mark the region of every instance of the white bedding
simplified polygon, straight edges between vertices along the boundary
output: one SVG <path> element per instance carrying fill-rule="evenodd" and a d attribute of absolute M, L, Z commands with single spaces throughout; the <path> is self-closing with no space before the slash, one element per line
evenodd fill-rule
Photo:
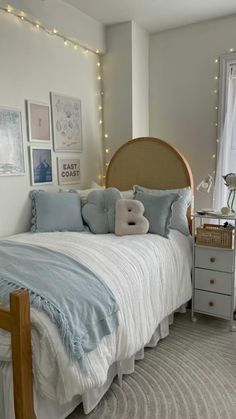
<path fill-rule="evenodd" d="M 65 254 L 79 261 L 100 276 L 112 291 L 119 306 L 119 328 L 110 336 L 104 337 L 97 348 L 87 355 L 88 375 L 82 374 L 78 363 L 70 361 L 61 343 L 57 330 L 45 314 L 32 309 L 31 314 L 33 328 L 32 335 L 35 390 L 42 396 L 62 404 L 69 402 L 75 395 L 82 394 L 93 388 L 102 386 L 106 382 L 108 369 L 116 361 L 128 359 L 146 345 L 150 340 L 159 323 L 168 315 L 191 298 L 191 269 L 192 261 L 190 239 L 176 231 L 171 231 L 170 239 L 166 239 L 159 236 L 150 234 L 137 236 L 129 236 L 117 237 L 112 234 L 102 235 L 94 235 L 90 233 L 58 233 L 22 234 L 10 238 L 19 242 L 40 245 Z M 11 359 L 9 334 L 5 333 L 0 338 L 0 360 L 7 361 Z"/>

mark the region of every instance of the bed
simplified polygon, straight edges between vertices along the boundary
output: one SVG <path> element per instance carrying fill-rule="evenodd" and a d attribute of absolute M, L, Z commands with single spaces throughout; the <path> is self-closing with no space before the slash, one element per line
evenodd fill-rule
<path fill-rule="evenodd" d="M 87 372 L 83 375 L 79 364 L 69 359 L 62 344 L 56 327 L 45 314 L 31 308 L 30 313 L 32 326 L 30 331 L 29 306 L 27 292 L 17 292 L 11 295 L 11 309 L 1 308 L 0 313 L 0 325 L 3 329 L 12 331 L 12 353 L 10 335 L 6 332 L 1 332 L 0 349 L 0 405 L 1 419 L 15 419 L 12 374 L 13 369 L 15 399 L 16 419 L 34 419 L 34 411 L 38 419 L 65 419 L 81 401 L 86 414 L 92 410 L 103 396 L 117 374 L 121 382 L 122 374 L 133 373 L 136 360 L 144 357 L 144 346 L 155 346 L 160 339 L 168 335 L 169 325 L 173 319 L 173 313 L 191 299 L 191 239 L 174 230 L 170 234 L 169 240 L 153 234 L 118 237 L 112 234 L 94 235 L 88 232 L 76 233 L 65 232 L 32 234 L 26 233 L 11 237 L 11 241 L 23 244 L 35 244 L 49 250 L 63 253 L 78 261 L 100 275 L 115 297 L 119 307 L 119 326 L 112 334 L 104 337 L 95 350 L 87 354 Z M 179 152 L 164 141 L 152 138 L 142 138 L 130 141 L 120 148 L 111 160 L 107 173 L 106 187 L 114 186 L 123 191 L 131 189 L 134 184 L 139 184 L 152 189 L 167 189 L 193 187 L 191 171 L 187 162 Z M 32 334 L 32 345 L 33 363 L 31 360 L 30 334 Z M 32 385 L 32 362 L 33 364 L 34 385 Z"/>

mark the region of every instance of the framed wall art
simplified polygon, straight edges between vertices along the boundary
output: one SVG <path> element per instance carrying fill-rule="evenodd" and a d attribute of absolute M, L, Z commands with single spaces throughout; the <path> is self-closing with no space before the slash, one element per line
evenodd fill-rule
<path fill-rule="evenodd" d="M 21 112 L 17 109 L 12 108 L 0 107 L 0 176 L 21 175 L 25 175 L 24 149 L 23 145 L 22 124 L 22 119 Z"/>
<path fill-rule="evenodd" d="M 53 183 L 52 168 L 52 151 L 50 148 L 36 147 L 30 147 L 30 154 L 31 176 L 31 181 L 32 185 L 50 184 Z"/>
<path fill-rule="evenodd" d="M 80 99 L 67 96 L 51 92 L 50 95 L 51 100 L 52 120 L 54 147 L 54 151 L 73 152 L 82 152 L 82 129 L 81 106 L 81 101 Z"/>
<path fill-rule="evenodd" d="M 71 158 L 71 159 L 60 158 L 61 157 L 57 158 L 58 174 L 58 179 L 59 185 L 63 185 L 70 184 L 80 183 L 80 161 L 79 159 L 75 159 Z"/>
<path fill-rule="evenodd" d="M 48 104 L 41 103 L 39 102 L 35 102 L 27 100 L 26 103 L 27 115 L 28 133 L 28 137 L 29 141 L 50 143 L 51 139 L 50 116 L 50 108 Z"/>

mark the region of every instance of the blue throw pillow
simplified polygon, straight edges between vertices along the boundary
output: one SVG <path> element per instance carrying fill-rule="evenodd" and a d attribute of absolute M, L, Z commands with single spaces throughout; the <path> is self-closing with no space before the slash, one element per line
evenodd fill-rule
<path fill-rule="evenodd" d="M 69 192 L 48 192 L 41 190 L 33 190 L 30 194 L 32 201 L 32 225 L 31 232 L 45 232 L 68 231 L 72 231 L 76 232 L 83 231 L 84 229 L 81 213 L 80 198 L 77 193 Z"/>
<path fill-rule="evenodd" d="M 157 196 L 169 195 L 170 193 L 174 193 L 178 194 L 180 198 L 173 204 L 172 219 L 171 217 L 170 228 L 180 231 L 181 233 L 188 236 L 190 234 L 189 229 L 187 215 L 187 208 L 191 205 L 192 197 L 192 192 L 190 187 L 169 190 L 165 190 L 149 189 L 138 185 L 134 185 L 133 189 L 136 197 L 137 192 L 143 192 L 151 194 Z"/>
<path fill-rule="evenodd" d="M 88 225 L 90 229 L 93 233 L 98 234 L 114 233 L 115 229 L 115 209 L 117 200 L 121 199 L 122 196 L 118 189 L 114 188 L 109 188 L 105 190 L 95 190 L 91 192 L 88 196 L 88 202 L 84 205 L 82 209 L 82 213 L 84 220 Z"/>
<path fill-rule="evenodd" d="M 157 196 L 148 193 L 142 192 L 136 192 L 135 198 L 143 203 L 145 210 L 144 215 L 149 222 L 149 233 L 157 234 L 163 236 L 167 238 L 169 234 L 169 231 L 172 214 L 172 207 L 173 203 L 179 199 L 179 195 L 172 193 L 167 195 Z"/>

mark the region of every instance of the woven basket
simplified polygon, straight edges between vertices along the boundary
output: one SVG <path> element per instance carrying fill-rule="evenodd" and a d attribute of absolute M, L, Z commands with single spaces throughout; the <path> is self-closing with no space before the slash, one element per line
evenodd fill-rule
<path fill-rule="evenodd" d="M 231 229 L 227 229 L 222 226 L 214 224 L 205 224 L 202 226 L 197 228 L 196 240 L 196 244 L 215 247 L 226 248 L 232 248 L 233 240 L 233 230 Z"/>

